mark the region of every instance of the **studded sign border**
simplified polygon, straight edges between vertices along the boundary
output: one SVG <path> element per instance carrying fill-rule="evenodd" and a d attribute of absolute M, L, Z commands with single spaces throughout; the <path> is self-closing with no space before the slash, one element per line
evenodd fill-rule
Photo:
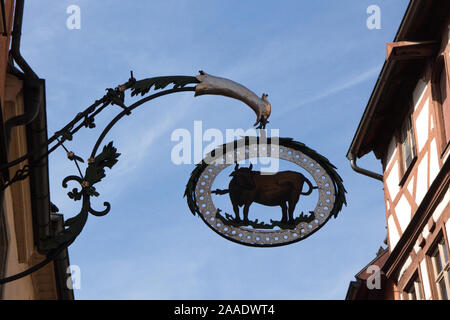
<path fill-rule="evenodd" d="M 301 143 L 288 138 L 274 138 L 244 137 L 244 138 L 224 145 L 212 151 L 195 168 L 187 185 L 185 194 L 189 207 L 194 215 L 198 214 L 209 227 L 221 236 L 229 240 L 243 245 L 257 247 L 272 247 L 286 245 L 301 241 L 320 229 L 332 216 L 336 217 L 346 202 L 345 195 L 346 191 L 342 183 L 342 179 L 337 173 L 334 166 L 324 157 Z M 238 227 L 225 224 L 216 217 L 217 210 L 211 198 L 211 188 L 217 175 L 235 162 L 260 157 L 279 158 L 296 164 L 311 174 L 318 188 L 319 197 L 314 212 L 314 218 L 309 222 L 300 222 L 292 229 L 269 230 L 263 229 L 253 229 L 242 226 Z"/>

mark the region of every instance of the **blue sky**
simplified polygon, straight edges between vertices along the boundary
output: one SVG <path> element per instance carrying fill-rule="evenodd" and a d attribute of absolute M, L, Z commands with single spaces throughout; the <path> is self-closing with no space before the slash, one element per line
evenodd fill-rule
<path fill-rule="evenodd" d="M 21 52 L 40 77 L 46 79 L 48 128 L 51 135 L 111 88 L 126 81 L 132 69 L 137 79 L 162 75 L 195 75 L 200 70 L 237 81 L 259 94 L 267 92 L 272 105 L 271 128 L 280 128 L 280 136 L 291 137 L 306 144 L 324 155 L 337 166 L 348 192 L 348 203 L 337 219 L 331 219 L 321 230 L 305 240 L 289 246 L 274 248 L 251 248 L 235 244 L 219 237 L 190 213 L 183 197 L 184 188 L 194 164 L 174 166 L 169 155 L 175 143 L 169 139 L 173 130 L 184 127 L 192 132 L 195 120 L 203 120 L 203 129 L 250 128 L 256 118 L 251 110 L 238 101 L 212 96 L 194 98 L 192 92 L 168 96 L 142 106 L 132 116 L 121 121 L 106 138 L 105 143 L 113 140 L 121 155 L 118 163 L 96 187 L 102 196 L 93 203 L 100 210 L 104 200 L 112 204 L 112 211 L 105 217 L 90 216 L 85 229 L 70 249 L 70 261 L 81 268 L 81 289 L 75 291 L 76 299 L 343 299 L 352 277 L 372 259 L 386 236 L 382 183 L 352 171 L 345 156 L 385 58 L 386 42 L 392 41 L 408 4 L 407 0 L 275 1 L 133 1 L 41 0 L 26 1 Z M 79 203 L 72 203 L 61 186 L 62 178 L 77 172 L 60 149 L 50 156 L 51 198 L 67 219 L 78 212 Z M 67 147 L 86 159 L 102 127 L 118 112 L 112 108 L 98 117 L 96 129 L 81 131 Z M 373 3 L 381 8 L 381 30 L 370 30 L 366 27 L 367 7 Z M 81 8 L 81 30 L 66 29 L 67 7 L 74 4 Z M 361 165 L 380 172 L 381 165 L 370 156 L 360 161 Z"/>

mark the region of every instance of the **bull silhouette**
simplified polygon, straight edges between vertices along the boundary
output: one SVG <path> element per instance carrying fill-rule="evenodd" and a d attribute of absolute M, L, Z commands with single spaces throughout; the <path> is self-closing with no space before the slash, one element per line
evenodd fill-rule
<path fill-rule="evenodd" d="M 289 224 L 294 222 L 293 213 L 301 195 L 310 195 L 315 188 L 308 179 L 300 173 L 293 171 L 283 171 L 272 174 L 263 174 L 259 171 L 252 171 L 253 166 L 251 163 L 249 168 L 239 168 L 239 164 L 236 163 L 234 170 L 230 175 L 232 177 L 228 189 L 222 190 L 218 189 L 211 192 L 221 195 L 228 193 L 233 206 L 236 221 L 240 221 L 239 207 L 244 206 L 243 211 L 243 219 L 244 223 L 249 223 L 248 216 L 250 206 L 253 202 L 268 206 L 280 206 L 282 210 L 282 223 Z M 308 190 L 303 193 L 303 187 L 306 182 Z"/>

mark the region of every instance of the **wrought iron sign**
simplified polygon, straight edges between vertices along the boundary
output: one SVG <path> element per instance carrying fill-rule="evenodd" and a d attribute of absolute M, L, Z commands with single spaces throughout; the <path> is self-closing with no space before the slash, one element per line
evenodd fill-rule
<path fill-rule="evenodd" d="M 137 81 L 132 74 L 127 82 L 112 89 L 107 89 L 107 93 L 84 111 L 77 114 L 74 119 L 63 128 L 55 133 L 44 145 L 13 161 L 0 167 L 0 171 L 22 163 L 26 160 L 30 162 L 38 161 L 61 146 L 66 151 L 68 159 L 76 165 L 78 175 L 67 176 L 62 182 L 63 188 L 68 188 L 70 183 L 77 183 L 67 194 L 72 200 L 81 202 L 81 208 L 78 214 L 64 222 L 64 230 L 55 236 L 44 240 L 43 245 L 47 253 L 45 260 L 25 271 L 13 276 L 0 280 L 0 284 L 15 280 L 34 272 L 54 259 L 77 238 L 86 224 L 89 213 L 95 216 L 107 215 L 111 207 L 108 202 L 104 202 L 105 209 L 99 211 L 91 207 L 91 198 L 100 195 L 95 185 L 106 176 L 106 168 L 111 169 L 117 162 L 120 155 L 112 142 L 103 144 L 105 137 L 115 124 L 123 118 L 132 114 L 133 110 L 147 102 L 159 97 L 178 92 L 194 91 L 196 96 L 208 94 L 225 96 L 240 100 L 253 109 L 256 115 L 255 126 L 261 130 L 261 137 L 247 137 L 234 143 L 222 146 L 213 151 L 194 169 L 187 185 L 185 194 L 190 210 L 201 217 L 206 224 L 216 232 L 227 239 L 242 244 L 252 246 L 277 246 L 289 244 L 306 238 L 325 224 L 331 216 L 336 217 L 345 202 L 345 191 L 341 179 L 330 162 L 325 158 L 303 144 L 288 138 L 279 138 L 277 144 L 273 144 L 274 138 L 262 139 L 272 109 L 265 93 L 259 97 L 242 85 L 230 80 L 209 75 L 201 71 L 198 76 L 167 76 L 150 78 Z M 268 151 L 270 156 L 289 161 L 298 165 L 313 177 L 313 182 L 298 172 L 289 171 L 265 175 L 254 170 L 236 165 L 228 189 L 211 190 L 212 183 L 217 175 L 230 164 L 228 158 L 233 157 L 234 162 L 260 157 L 262 150 Z M 97 140 L 88 159 L 84 159 L 66 148 L 64 143 L 71 140 L 76 132 L 83 128 L 95 128 L 95 117 L 105 109 L 114 105 L 119 112 L 104 129 Z M 269 223 L 258 222 L 249 218 L 249 206 L 252 202 L 281 207 L 281 220 Z M 295 216 L 294 211 L 299 198 L 308 196 L 317 191 L 319 196 L 315 209 L 308 213 Z M 212 194 L 217 195 L 228 194 L 235 210 L 233 214 L 223 212 L 213 204 Z M 28 178 L 30 165 L 24 165 L 13 177 L 2 186 L 2 191 L 15 182 Z M 125 91 L 131 92 L 131 96 L 141 95 L 143 98 L 127 106 L 125 100 Z M 243 206 L 242 219 L 238 209 Z M 86 161 L 84 174 L 81 166 Z M 248 185 L 241 181 L 249 180 Z M 172 88 L 166 89 L 171 84 Z"/>
<path fill-rule="evenodd" d="M 247 137 L 224 145 L 214 150 L 193 170 L 185 192 L 190 210 L 194 215 L 198 214 L 209 227 L 223 237 L 239 244 L 258 247 L 272 247 L 290 244 L 306 238 L 321 228 L 332 216 L 336 217 L 346 202 L 344 186 L 333 165 L 325 158 L 303 144 L 288 138 L 269 138 L 263 137 Z M 264 172 L 255 171 L 252 164 L 248 167 L 240 167 L 238 162 L 259 157 L 272 157 L 293 163 L 313 177 L 313 182 L 300 172 L 292 171 Z M 257 218 L 250 219 L 249 211 L 252 203 L 280 208 L 280 220 L 271 220 L 267 223 Z M 319 194 L 314 210 L 297 215 L 295 211 L 297 204 L 302 197 L 310 196 L 314 191 Z M 231 178 L 227 189 L 212 189 L 215 178 L 230 165 L 235 161 L 234 169 L 230 175 Z M 233 208 L 233 214 L 225 212 L 214 205 L 213 194 L 220 195 L 228 194 Z"/>

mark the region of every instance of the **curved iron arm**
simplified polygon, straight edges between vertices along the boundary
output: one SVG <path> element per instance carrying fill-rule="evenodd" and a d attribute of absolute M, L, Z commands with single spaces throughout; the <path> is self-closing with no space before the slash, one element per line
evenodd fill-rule
<path fill-rule="evenodd" d="M 89 213 L 98 216 L 106 215 L 110 210 L 111 206 L 108 202 L 104 202 L 105 209 L 101 211 L 93 210 L 90 200 L 92 196 L 98 197 L 99 195 L 94 186 L 106 176 L 105 167 L 112 168 L 117 162 L 120 155 L 111 142 L 104 146 L 101 153 L 96 153 L 107 134 L 117 122 L 125 116 L 130 115 L 133 110 L 145 103 L 162 96 L 178 92 L 197 91 L 197 87 L 187 86 L 189 84 L 198 84 L 205 80 L 204 73 L 200 72 L 201 78 L 189 76 L 171 76 L 155 77 L 136 81 L 131 71 L 131 76 L 127 82 L 113 89 L 109 88 L 106 94 L 82 112 L 78 113 L 68 124 L 58 131 L 42 145 L 17 159 L 1 166 L 0 170 L 9 168 L 26 160 L 30 160 L 32 155 L 41 152 L 43 148 L 48 149 L 45 153 L 34 161 L 38 161 L 61 146 L 66 150 L 68 159 L 74 161 L 80 176 L 71 175 L 63 179 L 62 186 L 67 189 L 68 182 L 73 181 L 79 184 L 81 190 L 74 188 L 67 195 L 75 201 L 82 200 L 82 206 L 80 212 L 75 216 L 65 221 L 64 230 L 55 236 L 43 241 L 43 249 L 48 252 L 44 260 L 24 271 L 15 275 L 0 279 L 0 284 L 2 284 L 16 280 L 35 272 L 52 261 L 64 250 L 73 243 L 85 226 Z M 124 109 L 112 119 L 104 129 L 97 140 L 92 150 L 84 175 L 81 171 L 78 163 L 85 161 L 73 152 L 66 149 L 63 142 L 72 140 L 74 134 L 83 127 L 90 128 L 95 128 L 95 117 L 109 105 L 116 105 Z M 267 95 L 263 94 L 262 103 L 255 99 L 250 103 L 242 98 L 250 93 L 254 95 L 250 90 L 229 80 L 223 84 L 222 88 L 216 84 L 213 91 L 209 91 L 208 82 L 211 78 L 221 79 L 207 75 L 201 94 L 217 94 L 231 97 L 243 101 L 251 107 L 257 115 L 258 128 L 264 128 L 270 115 L 270 105 L 267 100 Z M 125 90 L 131 90 L 131 96 L 147 94 L 151 89 L 156 90 L 163 89 L 173 83 L 173 88 L 154 93 L 139 100 L 129 106 L 125 106 Z M 25 179 L 29 173 L 28 165 L 17 171 L 13 178 L 1 187 L 0 192 L 15 182 Z"/>

